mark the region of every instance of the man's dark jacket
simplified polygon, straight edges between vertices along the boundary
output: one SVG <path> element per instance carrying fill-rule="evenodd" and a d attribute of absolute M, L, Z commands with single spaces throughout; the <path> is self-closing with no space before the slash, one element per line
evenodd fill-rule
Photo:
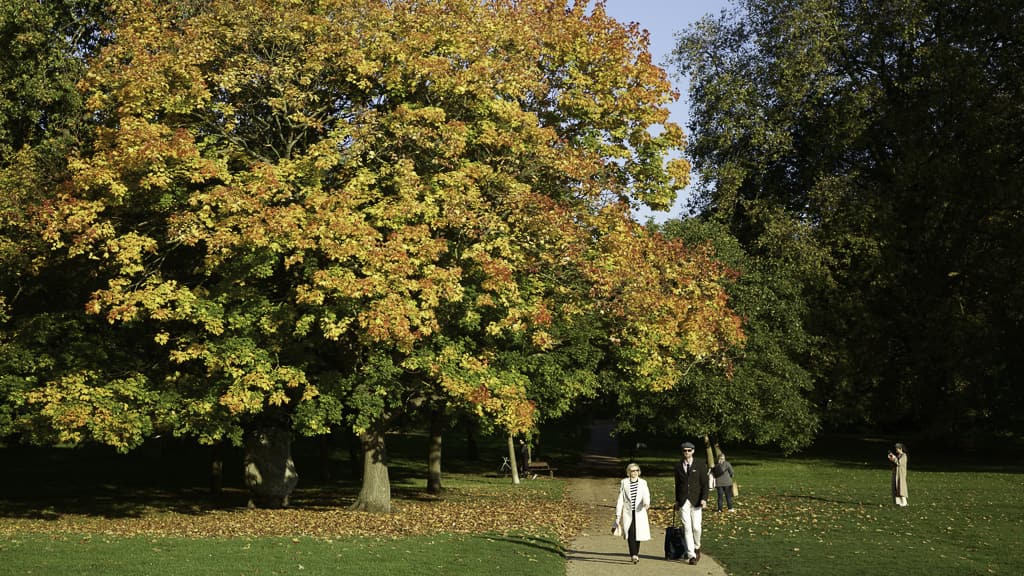
<path fill-rule="evenodd" d="M 689 500 L 692 507 L 700 507 L 702 501 L 707 502 L 709 491 L 708 471 L 705 464 L 701 461 L 694 459 L 688 472 L 684 472 L 684 459 L 675 464 L 675 499 L 677 508 L 682 507 L 685 500 Z"/>

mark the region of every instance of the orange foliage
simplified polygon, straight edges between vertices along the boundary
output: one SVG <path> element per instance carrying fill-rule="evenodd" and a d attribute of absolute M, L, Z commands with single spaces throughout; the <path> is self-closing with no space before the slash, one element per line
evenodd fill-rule
<path fill-rule="evenodd" d="M 428 387 L 439 383 L 453 402 L 466 402 L 509 431 L 529 430 L 538 411 L 524 369 L 491 362 L 501 347 L 531 347 L 534 354 L 558 349 L 554 328 L 586 314 L 603 316 L 624 375 L 655 389 L 669 388 L 685 363 L 716 358 L 743 338 L 718 281 L 725 272 L 710 258 L 646 232 L 627 217 L 632 205 L 668 206 L 688 178 L 680 160 L 664 169 L 666 156 L 683 146 L 682 130 L 666 122 L 665 104 L 674 97 L 664 71 L 651 64 L 645 36 L 594 9 L 547 0 L 426 2 L 329 0 L 283 4 L 269 0 L 211 0 L 186 11 L 176 3 L 123 0 L 116 40 L 97 59 L 82 86 L 101 128 L 95 146 L 71 161 L 73 181 L 47 217 L 46 238 L 55 248 L 97 260 L 110 285 L 95 292 L 86 309 L 115 323 L 147 321 L 159 330 L 171 363 L 201 362 L 229 415 L 307 401 L 317 395 L 290 393 L 311 386 L 303 372 L 309 357 L 288 357 L 291 350 L 335 350 L 339 342 L 366 355 L 387 349 L 411 370 L 422 368 L 412 358 L 433 357 Z M 249 346 L 251 354 L 238 356 L 236 346 Z"/>

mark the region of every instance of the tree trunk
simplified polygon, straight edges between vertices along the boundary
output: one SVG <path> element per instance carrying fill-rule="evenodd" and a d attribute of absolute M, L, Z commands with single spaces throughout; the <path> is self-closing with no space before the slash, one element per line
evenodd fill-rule
<path fill-rule="evenodd" d="M 712 445 L 708 435 L 706 433 L 704 436 L 704 440 L 706 451 L 706 457 L 707 459 L 706 464 L 709 469 L 715 465 L 716 461 L 714 457 Z"/>
<path fill-rule="evenodd" d="M 390 513 L 391 494 L 384 433 L 371 429 L 361 435 L 364 459 L 362 487 L 356 501 L 351 505 L 352 510 L 376 513 Z"/>
<path fill-rule="evenodd" d="M 330 462 L 331 446 L 331 436 L 327 435 L 318 437 L 318 444 L 320 476 L 320 481 L 327 481 L 331 480 L 331 466 Z"/>
<path fill-rule="evenodd" d="M 516 485 L 520 484 L 520 480 L 518 472 L 518 467 L 516 457 L 516 453 L 514 439 L 512 434 L 509 434 L 507 442 L 509 458 L 511 465 L 512 484 Z"/>
<path fill-rule="evenodd" d="M 264 426 L 248 431 L 245 440 L 245 482 L 250 491 L 249 507 L 279 508 L 287 506 L 289 497 L 298 482 L 298 476 L 290 452 L 290 431 L 276 426 Z"/>
<path fill-rule="evenodd" d="M 475 421 L 471 419 L 466 419 L 466 457 L 468 461 L 475 462 L 479 460 L 479 452 L 476 440 L 476 425 Z"/>
<path fill-rule="evenodd" d="M 210 492 L 214 495 L 221 495 L 223 486 L 223 441 L 215 443 L 211 447 Z"/>
<path fill-rule="evenodd" d="M 350 430 L 346 433 L 348 438 L 349 458 L 350 474 L 353 479 L 362 479 L 363 463 L 364 456 L 363 451 L 362 442 L 360 438 Z"/>
<path fill-rule="evenodd" d="M 432 410 L 430 416 L 430 436 L 428 452 L 427 492 L 433 494 L 440 494 L 442 490 L 441 473 L 442 475 L 442 434 L 444 426 L 444 410 Z"/>

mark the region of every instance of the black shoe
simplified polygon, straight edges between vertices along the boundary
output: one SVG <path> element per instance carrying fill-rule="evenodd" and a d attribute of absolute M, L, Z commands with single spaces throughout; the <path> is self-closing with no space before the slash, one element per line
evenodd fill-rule
<path fill-rule="evenodd" d="M 689 559 L 688 564 L 692 565 L 696 565 L 697 564 L 697 560 L 696 557 L 694 557 Z"/>
<path fill-rule="evenodd" d="M 696 558 L 695 558 L 698 562 L 701 558 L 701 553 L 700 549 L 698 549 L 694 552 L 696 553 Z"/>

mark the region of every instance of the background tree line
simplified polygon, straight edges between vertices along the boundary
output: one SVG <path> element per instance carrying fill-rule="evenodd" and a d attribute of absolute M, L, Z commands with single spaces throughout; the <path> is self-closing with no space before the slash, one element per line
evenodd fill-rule
<path fill-rule="evenodd" d="M 1024 74 L 1024 7 L 1020 2 L 909 0 L 895 2 L 816 0 L 738 0 L 728 12 L 702 20 L 681 35 L 673 58 L 679 72 L 690 76 L 691 117 L 689 155 L 701 180 L 693 208 L 704 219 L 724 226 L 751 260 L 785 274 L 786 294 L 810 345 L 795 345 L 793 359 L 813 381 L 812 400 L 827 429 L 870 429 L 937 438 L 969 440 L 1021 434 L 1021 397 L 1016 385 L 1022 366 L 1022 264 L 1024 189 Z"/>

